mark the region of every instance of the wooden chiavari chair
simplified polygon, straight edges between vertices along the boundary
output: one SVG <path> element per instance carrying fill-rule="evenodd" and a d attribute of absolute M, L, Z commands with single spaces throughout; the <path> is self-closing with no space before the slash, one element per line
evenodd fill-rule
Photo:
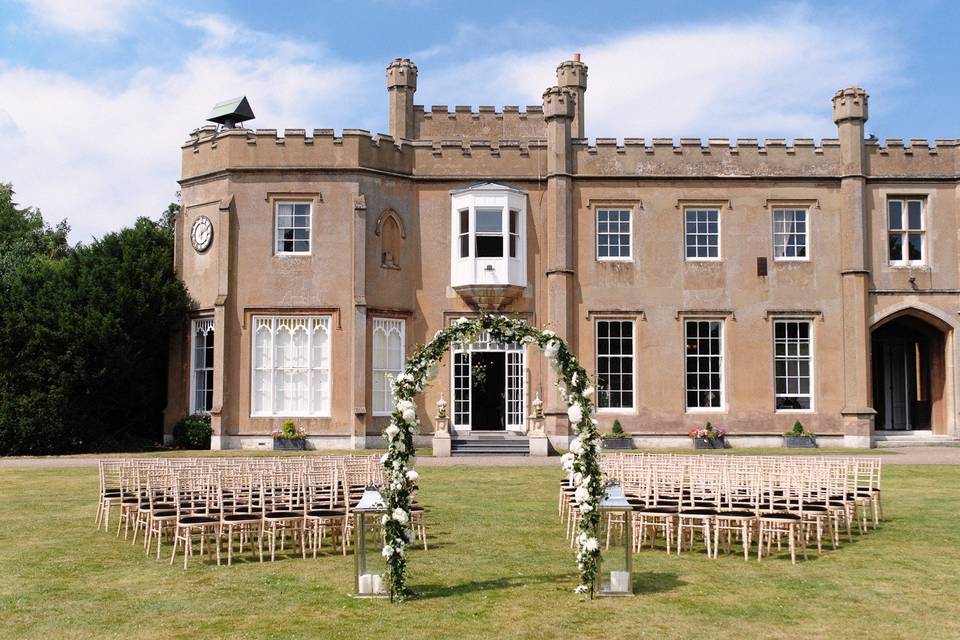
<path fill-rule="evenodd" d="M 637 536 L 637 550 L 641 550 L 649 534 L 650 546 L 654 548 L 658 531 L 663 531 L 667 554 L 670 553 L 679 507 L 679 497 L 681 490 L 683 469 L 679 470 L 680 478 L 676 477 L 677 467 L 665 462 L 649 466 L 646 481 L 646 494 L 639 509 L 634 510 L 639 517 L 639 536 Z"/>
<path fill-rule="evenodd" d="M 258 540 L 259 561 L 263 562 L 262 552 L 263 492 L 260 483 L 261 476 L 242 467 L 233 470 L 222 467 L 218 475 L 218 489 L 221 509 L 218 533 L 218 546 L 226 530 L 227 562 L 228 566 L 232 565 L 234 532 L 238 535 L 239 553 L 243 553 L 244 543 L 248 541 L 253 549 L 252 537 L 256 536 Z"/>
<path fill-rule="evenodd" d="M 119 507 L 123 497 L 123 488 L 121 482 L 121 469 L 130 463 L 123 461 L 109 461 L 99 460 L 98 464 L 99 484 L 99 498 L 95 521 L 97 531 L 102 527 L 109 532 L 109 524 L 110 512 L 113 507 Z"/>
<path fill-rule="evenodd" d="M 343 555 L 347 555 L 347 522 L 349 518 L 349 501 L 340 505 L 339 494 L 339 471 L 336 463 L 329 463 L 324 467 L 316 467 L 305 472 L 303 476 L 305 507 L 303 528 L 311 544 L 313 557 L 316 558 L 328 529 L 333 532 L 334 539 L 339 539 Z M 306 547 L 303 546 L 303 556 L 306 557 Z"/>
<path fill-rule="evenodd" d="M 758 515 L 760 495 L 760 476 L 758 471 L 750 466 L 730 465 L 723 469 L 723 490 L 718 511 L 714 519 L 714 533 L 713 558 L 717 558 L 721 540 L 721 534 L 725 534 L 725 553 L 730 554 L 732 536 L 739 536 L 744 555 L 744 560 L 748 562 L 754 530 Z"/>
<path fill-rule="evenodd" d="M 297 466 L 290 465 L 262 475 L 261 485 L 264 496 L 264 513 L 261 526 L 260 551 L 262 553 L 263 536 L 267 535 L 269 542 L 270 560 L 275 561 L 277 533 L 280 533 L 280 552 L 284 551 L 287 533 L 291 534 L 293 544 L 300 543 L 302 548 L 305 543 L 303 535 L 304 507 L 301 475 L 303 470 Z"/>
<path fill-rule="evenodd" d="M 174 469 L 174 495 L 176 506 L 176 520 L 174 524 L 174 541 L 170 564 L 173 565 L 179 543 L 183 542 L 184 570 L 187 569 L 189 557 L 193 554 L 193 536 L 198 535 L 200 543 L 199 555 L 203 556 L 205 543 L 209 537 L 210 547 L 215 548 L 217 564 L 220 565 L 220 550 L 217 538 L 220 522 L 220 511 L 216 503 L 216 484 L 213 474 L 199 465 Z"/>
<path fill-rule="evenodd" d="M 150 509 L 145 542 L 145 551 L 149 555 L 152 542 L 156 539 L 156 558 L 159 562 L 161 556 L 161 544 L 164 534 L 170 534 L 174 528 L 177 518 L 177 503 L 173 479 L 170 469 L 164 465 L 148 470 L 146 484 Z"/>
<path fill-rule="evenodd" d="M 792 563 L 796 564 L 796 548 L 798 541 L 802 549 L 805 560 L 807 556 L 806 544 L 803 534 L 803 509 L 802 492 L 794 472 L 786 470 L 770 471 L 767 477 L 766 490 L 762 497 L 759 521 L 757 560 L 761 559 L 763 555 L 770 555 L 772 543 L 775 539 L 779 550 L 782 535 L 786 534 Z M 764 542 L 766 542 L 766 550 L 764 553 Z"/>
<path fill-rule="evenodd" d="M 131 526 L 136 518 L 139 510 L 142 497 L 137 484 L 138 480 L 136 464 L 127 463 L 120 466 L 119 471 L 119 478 L 121 490 L 121 497 L 119 501 L 119 513 L 116 536 L 119 537 L 122 529 L 126 541 Z"/>
<path fill-rule="evenodd" d="M 687 530 L 690 534 L 690 547 L 694 546 L 696 533 L 701 533 L 706 549 L 708 557 L 712 557 L 713 553 L 712 545 L 713 523 L 720 506 L 720 470 L 714 466 L 687 466 L 686 476 L 688 481 L 687 491 L 681 490 L 681 497 L 677 516 L 676 547 L 677 555 L 683 551 L 683 533 Z"/>

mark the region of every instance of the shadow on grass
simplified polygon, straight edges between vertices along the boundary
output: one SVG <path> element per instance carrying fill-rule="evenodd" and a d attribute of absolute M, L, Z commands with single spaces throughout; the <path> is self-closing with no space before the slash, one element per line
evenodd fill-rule
<path fill-rule="evenodd" d="M 556 584 L 573 583 L 577 579 L 573 575 L 566 573 L 546 575 L 515 576 L 469 582 L 453 585 L 439 585 L 435 584 L 415 585 L 416 599 L 427 599 L 455 597 L 479 591 L 498 590 L 517 588 L 539 584 Z"/>
<path fill-rule="evenodd" d="M 474 581 L 453 585 L 441 585 L 433 584 L 419 585 L 415 587 L 417 599 L 430 599 L 456 597 L 480 591 L 501 590 L 526 587 L 541 584 L 569 587 L 571 591 L 576 583 L 576 576 L 566 573 L 556 574 L 506 577 L 487 580 Z M 647 572 L 634 575 L 634 588 L 636 594 L 660 593 L 670 591 L 686 584 L 675 573 L 661 572 Z"/>
<path fill-rule="evenodd" d="M 677 574 L 666 572 L 646 572 L 633 575 L 633 586 L 635 595 L 644 594 L 661 593 L 671 591 L 688 583 L 680 579 Z"/>

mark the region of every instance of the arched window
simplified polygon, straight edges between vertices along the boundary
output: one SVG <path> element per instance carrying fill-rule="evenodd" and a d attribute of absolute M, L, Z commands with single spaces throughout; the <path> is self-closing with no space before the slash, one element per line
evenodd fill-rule
<path fill-rule="evenodd" d="M 403 319 L 373 318 L 373 363 L 373 412 L 375 416 L 391 415 L 394 407 L 393 380 L 403 371 L 404 355 L 404 342 L 405 324 Z"/>

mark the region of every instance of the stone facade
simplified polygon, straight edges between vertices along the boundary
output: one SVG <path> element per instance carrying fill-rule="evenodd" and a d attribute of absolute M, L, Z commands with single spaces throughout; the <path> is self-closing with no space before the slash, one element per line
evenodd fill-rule
<path fill-rule="evenodd" d="M 270 432 L 286 417 L 252 415 L 254 318 L 268 314 L 329 317 L 330 415 L 296 418 L 316 447 L 375 447 L 388 418 L 373 415 L 373 318 L 403 319 L 406 354 L 454 318 L 489 308 L 553 329 L 573 346 L 588 371 L 596 371 L 597 322 L 610 319 L 633 320 L 633 408 L 600 410 L 598 418 L 605 429 L 616 419 L 641 445 L 683 445 L 688 430 L 708 420 L 729 430 L 731 443 L 775 444 L 798 418 L 826 444 L 869 445 L 894 414 L 909 416 L 901 425 L 957 435 L 957 345 L 954 339 L 960 305 L 960 141 L 864 139 L 868 95 L 860 88 L 841 89 L 833 98 L 836 139 L 738 139 L 595 139 L 583 139 L 587 67 L 576 58 L 557 67 L 558 84 L 544 91 L 542 105 L 496 109 L 413 105 L 418 68 L 404 58 L 387 66 L 390 136 L 353 129 L 290 130 L 198 128 L 182 147 L 182 214 L 177 221 L 176 268 L 197 304 L 196 316 L 214 319 L 212 412 L 214 447 L 267 446 Z M 451 193 L 479 183 L 494 183 L 525 194 L 522 247 L 526 281 L 518 287 L 486 280 L 458 290 L 450 286 L 457 239 Z M 812 331 L 811 410 L 776 411 L 773 326 L 781 317 L 808 320 Z M 722 323 L 722 407 L 690 411 L 686 397 L 686 320 L 712 318 Z M 570 431 L 542 355 L 530 352 L 524 362 L 524 412 L 542 390 L 546 431 L 555 445 L 564 446 Z M 922 202 L 922 260 L 891 263 L 887 207 L 896 198 Z M 191 329 L 172 338 L 167 430 L 191 409 Z M 276 251 L 276 204 L 289 201 L 310 203 L 310 253 L 282 255 Z M 806 210 L 806 260 L 778 260 L 774 254 L 772 211 L 783 207 Z M 719 211 L 719 259 L 687 260 L 684 218 L 692 207 Z M 630 259 L 614 261 L 597 259 L 597 214 L 605 208 L 630 211 Z M 434 429 L 434 405 L 454 393 L 449 355 L 418 408 L 425 437 Z M 211 220 L 213 240 L 202 252 L 191 245 L 191 230 L 200 216 Z M 884 399 L 884 425 L 876 425 L 879 398 L 890 381 L 907 389 L 898 402 Z M 900 324 L 919 337 L 896 342 Z"/>

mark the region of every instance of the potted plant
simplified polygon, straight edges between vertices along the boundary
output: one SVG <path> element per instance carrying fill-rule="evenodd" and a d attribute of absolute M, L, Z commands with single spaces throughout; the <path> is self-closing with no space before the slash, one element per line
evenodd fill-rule
<path fill-rule="evenodd" d="M 695 449 L 722 449 L 726 447 L 725 437 L 726 433 L 725 429 L 719 427 L 715 427 L 709 422 L 702 428 L 696 428 L 689 431 L 688 435 L 692 438 Z"/>
<path fill-rule="evenodd" d="M 605 433 L 602 437 L 603 447 L 607 449 L 631 449 L 633 444 L 632 438 L 629 434 L 625 433 L 619 420 L 615 420 L 613 424 L 611 433 Z"/>
<path fill-rule="evenodd" d="M 283 423 L 280 428 L 274 428 L 273 433 L 273 450 L 304 450 L 306 442 L 306 433 L 296 425 L 291 419 Z"/>
<path fill-rule="evenodd" d="M 817 446 L 814 433 L 806 431 L 801 422 L 797 420 L 794 425 L 792 430 L 784 434 L 784 444 L 785 448 L 816 448 Z"/>

